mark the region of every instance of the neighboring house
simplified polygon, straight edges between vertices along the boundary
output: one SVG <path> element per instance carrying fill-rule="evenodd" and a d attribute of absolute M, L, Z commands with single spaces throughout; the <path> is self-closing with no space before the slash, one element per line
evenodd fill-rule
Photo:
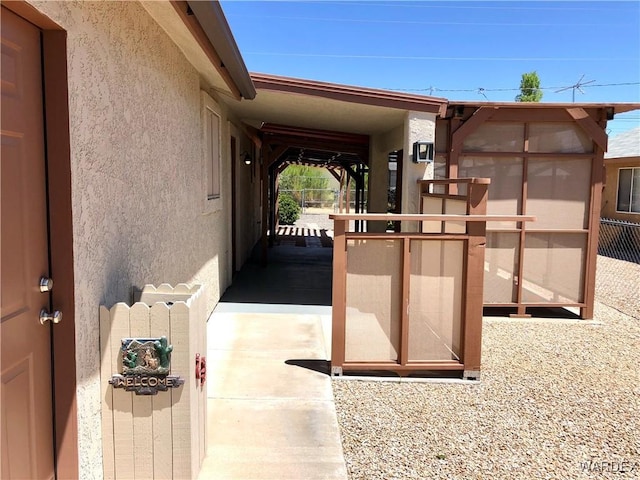
<path fill-rule="evenodd" d="M 640 128 L 635 128 L 611 138 L 609 142 L 609 148 L 605 155 L 605 185 L 603 191 L 601 217 L 606 218 L 626 221 L 640 224 Z"/>
<path fill-rule="evenodd" d="M 536 188 L 526 199 L 531 209 L 555 208 L 555 200 L 574 209 L 564 230 L 556 215 L 526 232 L 517 226 L 500 226 L 508 236 L 493 252 L 510 266 L 497 272 L 511 297 L 500 303 L 524 309 L 532 305 L 572 305 L 592 314 L 595 247 L 590 237 L 598 211 L 606 121 L 616 113 L 640 108 L 638 104 L 491 104 L 451 103 L 445 99 L 267 75 L 249 75 L 219 5 L 215 2 L 153 1 L 131 2 L 2 1 L 2 380 L 2 478 L 53 478 L 54 464 L 59 478 L 99 478 L 103 477 L 98 306 L 131 301 L 132 289 L 148 283 L 201 283 L 209 293 L 208 314 L 260 239 L 265 253 L 273 215 L 278 174 L 291 162 L 330 166 L 342 180 L 351 179 L 357 185 L 357 203 L 371 212 L 387 212 L 390 158 L 396 164 L 397 212 L 416 213 L 420 208 L 418 179 L 464 174 L 489 176 L 502 188 L 489 198 L 489 210 L 519 213 L 529 167 L 539 167 Z M 522 298 L 519 267 L 530 252 L 550 265 L 568 249 L 577 263 L 571 272 L 580 294 L 568 299 Z M 436 162 L 414 163 L 415 142 L 435 143 Z M 576 171 L 581 187 L 575 198 L 561 189 Z M 41 311 L 63 313 L 59 325 L 38 321 Z M 52 277 L 53 287 L 38 284 L 41 277 Z M 384 222 L 367 226 L 372 231 L 386 229 Z M 364 178 L 369 178 L 368 198 L 364 198 Z M 558 181 L 550 192 L 544 180 Z M 519 188 L 508 190 L 512 176 Z M 50 410 L 53 389 L 56 416 Z M 532 269 L 535 276 L 553 271 Z M 56 461 L 51 450 L 55 431 Z"/>

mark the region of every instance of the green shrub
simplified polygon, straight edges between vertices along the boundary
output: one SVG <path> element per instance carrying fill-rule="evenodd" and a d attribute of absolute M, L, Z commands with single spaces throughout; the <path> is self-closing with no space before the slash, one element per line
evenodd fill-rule
<path fill-rule="evenodd" d="M 300 207 L 296 201 L 288 194 L 280 194 L 278 203 L 279 207 L 278 213 L 279 219 L 280 224 L 287 225 L 293 225 L 295 221 L 299 219 L 300 213 Z"/>

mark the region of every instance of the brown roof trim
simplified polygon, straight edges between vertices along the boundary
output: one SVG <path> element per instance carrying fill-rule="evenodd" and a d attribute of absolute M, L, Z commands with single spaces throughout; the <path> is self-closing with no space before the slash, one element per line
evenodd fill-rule
<path fill-rule="evenodd" d="M 369 146 L 369 136 L 360 134 L 347 133 L 336 131 L 313 129 L 268 123 L 261 127 L 260 132 L 264 134 L 273 135 L 282 135 L 286 136 L 319 139 L 323 141 L 329 141 L 355 144 L 353 145 Z"/>
<path fill-rule="evenodd" d="M 484 107 L 484 106 L 505 108 L 559 108 L 566 109 L 575 108 L 590 109 L 613 108 L 616 114 L 622 113 L 635 110 L 640 110 L 640 103 L 557 103 L 535 102 L 484 102 L 462 101 L 449 101 L 447 106 L 451 107 L 455 106 Z"/>
<path fill-rule="evenodd" d="M 256 88 L 266 90 L 314 96 L 347 102 L 433 113 L 439 114 L 446 106 L 447 100 L 443 98 L 423 96 L 396 92 L 387 90 L 375 89 L 287 77 L 256 73 L 252 72 L 250 75 Z"/>
<path fill-rule="evenodd" d="M 222 77 L 234 96 L 249 99 L 255 98 L 256 91 L 222 10 L 218 2 L 208 1 L 195 1 L 171 0 L 170 2 L 173 6 L 198 43 L 206 53 L 213 65 Z"/>
<path fill-rule="evenodd" d="M 640 156 L 630 156 L 626 157 L 608 157 L 610 158 L 605 157 L 604 160 L 605 165 L 622 164 L 638 164 L 640 167 Z"/>

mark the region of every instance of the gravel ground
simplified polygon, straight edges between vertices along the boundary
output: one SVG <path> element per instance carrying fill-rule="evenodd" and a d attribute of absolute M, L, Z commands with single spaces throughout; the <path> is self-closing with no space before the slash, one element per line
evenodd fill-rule
<path fill-rule="evenodd" d="M 596 298 L 602 303 L 640 319 L 640 264 L 599 255 L 597 257 L 596 280 Z"/>
<path fill-rule="evenodd" d="M 640 378 L 637 359 L 640 352 L 640 321 L 598 302 L 594 322 L 561 320 L 485 318 L 483 333 L 483 368 L 481 382 L 474 384 L 454 384 L 334 380 L 333 385 L 346 462 L 350 479 L 542 479 L 640 478 Z M 586 471 L 583 462 L 590 462 Z"/>
<path fill-rule="evenodd" d="M 328 230 L 333 230 L 333 220 L 329 219 L 328 213 L 305 213 L 300 215 L 300 218 L 295 222 L 295 226 L 309 228 L 310 225 L 317 225 L 318 228 Z M 307 211 L 313 210 L 308 208 Z"/>

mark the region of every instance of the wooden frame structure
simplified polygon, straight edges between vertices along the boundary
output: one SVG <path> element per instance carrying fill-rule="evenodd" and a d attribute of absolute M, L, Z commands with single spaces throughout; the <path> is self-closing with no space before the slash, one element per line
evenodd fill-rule
<path fill-rule="evenodd" d="M 301 128 L 271 124 L 264 124 L 260 130 L 262 151 L 261 171 L 262 205 L 261 261 L 263 265 L 267 263 L 268 247 L 273 245 L 278 225 L 277 199 L 279 194 L 278 187 L 278 176 L 290 165 L 295 164 L 324 167 L 341 183 L 341 199 L 343 186 L 348 191 L 350 179 L 356 182 L 356 212 L 359 213 L 364 204 L 365 174 L 369 157 L 369 136 L 363 135 Z"/>
<path fill-rule="evenodd" d="M 578 307 L 582 318 L 593 318 L 599 216 L 603 178 L 603 152 L 607 149 L 606 122 L 613 117 L 613 108 L 598 104 L 591 107 L 566 105 L 480 104 L 461 102 L 450 105 L 446 116 L 437 121 L 436 148 L 436 178 L 453 178 L 469 176 L 490 177 L 494 182 L 489 190 L 488 213 L 533 214 L 538 216 L 540 221 L 528 226 L 524 222 L 487 224 L 487 264 L 484 306 L 515 307 L 518 316 L 526 316 L 529 307 Z"/>
<path fill-rule="evenodd" d="M 466 378 L 478 378 L 481 366 L 481 342 L 484 256 L 486 221 L 534 221 L 532 216 L 485 215 L 488 183 L 485 178 L 421 181 L 421 201 L 434 199 L 441 204 L 441 212 L 434 214 L 334 214 L 329 216 L 334 220 L 334 237 L 331 375 L 340 375 L 345 371 L 391 371 L 402 375 L 439 371 L 459 371 Z M 349 231 L 349 225 L 359 221 L 385 221 L 402 222 L 402 232 L 366 233 Z M 451 190 L 450 185 L 464 185 L 464 193 L 444 193 L 429 191 L 434 186 L 444 186 Z M 455 205 L 456 214 L 447 213 L 448 205 Z M 460 213 L 460 202 L 464 203 L 464 212 Z M 421 227 L 418 232 L 414 227 L 417 221 Z M 436 295 L 427 288 L 439 289 Z"/>

